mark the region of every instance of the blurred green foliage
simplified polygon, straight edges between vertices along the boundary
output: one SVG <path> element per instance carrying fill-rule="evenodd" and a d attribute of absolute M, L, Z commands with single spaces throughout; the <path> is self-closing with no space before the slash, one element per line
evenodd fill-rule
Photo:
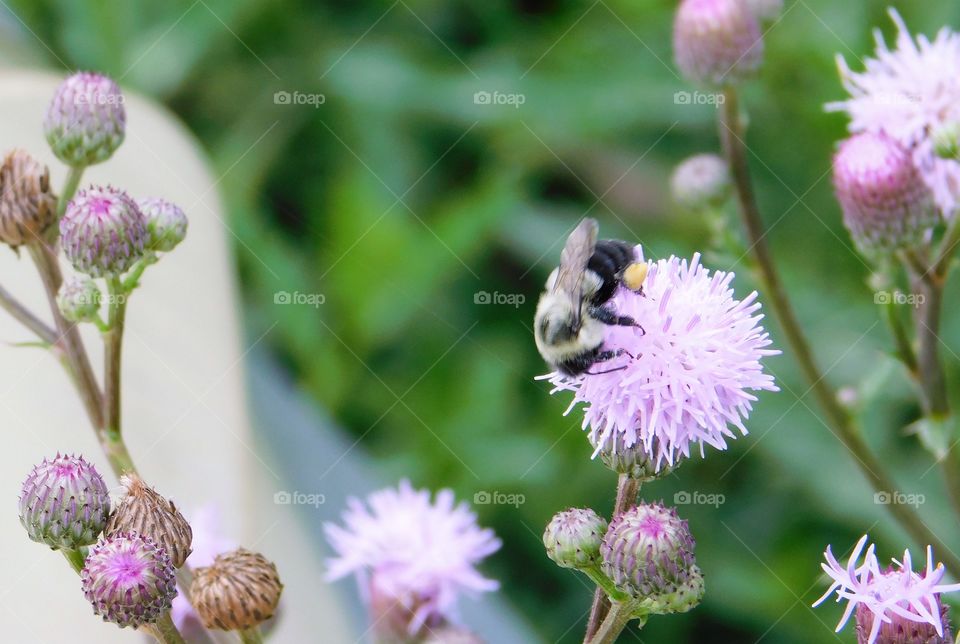
<path fill-rule="evenodd" d="M 585 582 L 550 565 L 539 541 L 552 513 L 571 505 L 610 509 L 615 477 L 590 458 L 576 413 L 563 417 L 567 401 L 533 378 L 546 370 L 533 346 L 530 325 L 539 288 L 558 255 L 565 230 L 586 213 L 601 219 L 603 235 L 641 240 L 650 256 L 687 255 L 706 246 L 708 227 L 675 211 L 664 190 L 672 165 L 691 153 L 717 149 L 713 107 L 675 104 L 674 92 L 691 90 L 673 71 L 670 39 L 673 2 L 526 0 L 479 2 L 429 0 L 363 1 L 225 0 L 108 2 L 104 0 L 13 0 L 0 12 L 7 35 L 49 66 L 99 69 L 168 104 L 205 143 L 221 177 L 252 336 L 262 335 L 311 393 L 397 478 L 407 474 L 420 485 L 450 486 L 466 499 L 481 491 L 526 495 L 523 506 L 478 506 L 482 522 L 494 527 L 507 544 L 487 567 L 548 641 L 579 642 L 591 593 Z M 830 190 L 829 164 L 834 142 L 844 135 L 844 117 L 824 113 L 822 103 L 842 96 L 833 53 L 842 53 L 855 69 L 872 49 L 870 28 L 893 31 L 880 1 L 787 0 L 784 15 L 766 34 L 766 65 L 747 91 L 753 169 L 776 257 L 831 382 L 854 386 L 868 379 L 863 417 L 869 441 L 894 471 L 903 491 L 927 496 L 920 512 L 952 544 L 960 534 L 946 507 L 939 474 L 904 428 L 918 413 L 909 384 L 888 356 L 890 343 L 865 282 L 867 267 L 852 253 Z M 642 491 L 647 498 L 672 500 L 679 490 L 725 495 L 724 505 L 681 507 L 696 536 L 708 587 L 705 604 L 688 615 L 651 619 L 642 641 L 833 642 L 839 607 L 808 608 L 825 586 L 818 567 L 826 544 L 843 553 L 868 530 L 886 558 L 913 544 L 892 524 L 842 447 L 821 421 L 788 351 L 768 363 L 784 391 L 762 395 L 744 438 Z M 897 5 L 912 29 L 929 34 L 960 19 L 957 3 L 931 0 Z M 321 308 L 274 305 L 277 291 L 325 294 Z M 472 98 L 479 91 L 523 94 L 523 105 L 481 105 Z M 321 106 L 274 103 L 277 91 L 325 95 Z M 521 306 L 475 304 L 480 292 L 523 295 Z M 738 270 L 741 295 L 756 287 L 745 264 L 721 261 L 715 268 Z M 949 306 L 943 336 L 951 347 L 958 337 L 958 317 Z M 948 351 L 950 377 L 956 381 L 959 360 Z M 779 347 L 780 331 L 768 321 Z"/>

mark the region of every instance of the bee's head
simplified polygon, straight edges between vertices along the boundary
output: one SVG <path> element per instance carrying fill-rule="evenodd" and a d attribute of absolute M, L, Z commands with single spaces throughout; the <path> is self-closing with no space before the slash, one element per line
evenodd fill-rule
<path fill-rule="evenodd" d="M 580 332 L 581 318 L 574 309 L 568 298 L 560 296 L 546 296 L 539 307 L 536 323 L 537 331 L 544 344 L 552 346 L 560 345 L 573 341 Z"/>

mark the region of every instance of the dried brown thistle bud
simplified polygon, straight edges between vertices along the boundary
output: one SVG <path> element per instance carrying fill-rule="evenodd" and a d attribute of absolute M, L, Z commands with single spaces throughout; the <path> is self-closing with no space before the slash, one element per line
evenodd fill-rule
<path fill-rule="evenodd" d="M 56 219 L 56 197 L 51 193 L 48 169 L 23 150 L 15 149 L 7 153 L 0 168 L 0 241 L 15 248 L 21 245 L 37 241 Z"/>
<path fill-rule="evenodd" d="M 105 531 L 107 536 L 120 532 L 135 532 L 152 539 L 164 548 L 177 569 L 182 566 L 191 552 L 192 532 L 190 525 L 172 502 L 159 494 L 135 474 L 126 474 L 121 479 L 121 484 L 125 487 L 126 493 L 109 519 Z"/>
<path fill-rule="evenodd" d="M 240 548 L 234 551 L 216 556 L 212 566 L 197 569 L 190 593 L 195 607 L 205 627 L 226 630 L 240 630 L 252 628 L 272 617 L 278 604 L 283 587 L 274 564 L 258 553 Z"/>

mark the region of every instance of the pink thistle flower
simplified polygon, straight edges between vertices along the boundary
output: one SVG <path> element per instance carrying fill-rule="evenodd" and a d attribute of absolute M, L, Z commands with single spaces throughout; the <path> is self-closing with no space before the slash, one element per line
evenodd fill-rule
<path fill-rule="evenodd" d="M 817 607 L 835 592 L 838 601 L 847 600 L 847 607 L 835 631 L 840 632 L 855 612 L 861 639 L 865 644 L 884 643 L 884 630 L 891 633 L 926 632 L 921 626 L 926 625 L 942 639 L 946 630 L 949 639 L 949 626 L 944 627 L 944 615 L 938 594 L 960 590 L 960 584 L 940 584 L 946 571 L 941 563 L 933 568 L 932 549 L 928 545 L 926 569 L 921 573 L 913 572 L 910 552 L 905 550 L 901 561 L 893 560 L 895 566 L 881 571 L 875 552 L 875 546 L 871 545 L 864 551 L 869 536 L 864 535 L 857 543 L 845 567 L 840 565 L 828 545 L 824 555 L 826 561 L 820 565 L 832 582 L 826 593 L 812 605 Z M 863 553 L 863 563 L 856 564 Z"/>
<path fill-rule="evenodd" d="M 675 61 L 682 74 L 692 82 L 705 85 L 720 86 L 735 83 L 753 74 L 761 65 L 763 54 L 763 44 L 759 20 L 742 0 L 683 0 L 677 10 L 674 21 L 673 44 Z"/>
<path fill-rule="evenodd" d="M 606 326 L 604 345 L 607 349 L 624 351 L 622 356 L 595 366 L 595 373 L 572 378 L 557 372 L 544 376 L 555 386 L 554 392 L 569 390 L 575 393 L 567 414 L 579 403 L 585 404 L 583 424 L 597 453 L 614 454 L 628 450 L 641 450 L 650 459 L 655 470 L 673 466 L 679 459 L 690 455 L 692 445 L 698 445 L 702 456 L 705 444 L 725 450 L 727 439 L 737 437 L 730 425 L 744 435 L 748 432 L 744 424 L 757 397 L 750 391 L 764 390 L 778 391 L 772 376 L 762 371 L 761 358 L 781 352 L 766 348 L 772 343 L 760 323 L 762 317 L 756 291 L 741 300 L 735 299 L 731 286 L 734 273 L 712 272 L 700 265 L 698 253 L 689 262 L 675 257 L 650 263 L 642 294 L 620 287 L 610 302 L 619 315 L 630 316 L 642 327 Z M 636 251 L 639 261 L 644 261 L 639 245 Z"/>
<path fill-rule="evenodd" d="M 843 85 L 850 95 L 848 99 L 826 104 L 827 111 L 844 111 L 851 117 L 850 132 L 886 132 L 912 153 L 917 167 L 934 194 L 937 204 L 945 216 L 951 216 L 960 198 L 960 163 L 939 158 L 935 152 L 934 136 L 942 128 L 960 120 L 960 76 L 955 72 L 960 66 L 960 35 L 944 27 L 932 42 L 923 35 L 913 38 L 897 11 L 890 9 L 889 13 L 898 30 L 895 49 L 891 52 L 879 31 L 874 32 L 877 45 L 875 58 L 866 59 L 864 72 L 852 72 L 843 57 L 838 55 L 837 60 Z"/>
<path fill-rule="evenodd" d="M 125 192 L 110 186 L 104 187 L 92 186 L 85 190 L 81 190 L 70 202 L 60 223 L 61 239 L 65 255 L 77 270 L 92 277 L 115 276 L 127 271 L 143 256 L 145 243 L 148 239 L 147 220 L 133 199 Z"/>
<path fill-rule="evenodd" d="M 429 490 L 414 490 L 408 480 L 401 480 L 398 489 L 388 488 L 372 493 L 365 504 L 356 498 L 348 499 L 348 509 L 343 515 L 344 526 L 329 523 L 324 526 L 327 537 L 337 556 L 328 560 L 327 580 L 337 580 L 349 574 L 356 575 L 363 597 L 374 611 L 385 610 L 396 616 L 398 606 L 408 635 L 416 634 L 425 626 L 437 625 L 449 620 L 460 591 L 483 592 L 497 590 L 498 583 L 482 576 L 474 567 L 483 559 L 500 548 L 501 543 L 490 529 L 482 529 L 477 525 L 476 516 L 464 502 L 456 506 L 452 490 L 440 490 L 432 502 Z"/>
<path fill-rule="evenodd" d="M 89 72 L 78 72 L 68 77 L 59 85 L 49 106 L 44 121 L 44 131 L 52 150 L 60 160 L 72 166 L 86 166 L 104 161 L 110 157 L 123 141 L 125 136 L 126 118 L 123 95 L 115 82 L 107 76 Z"/>

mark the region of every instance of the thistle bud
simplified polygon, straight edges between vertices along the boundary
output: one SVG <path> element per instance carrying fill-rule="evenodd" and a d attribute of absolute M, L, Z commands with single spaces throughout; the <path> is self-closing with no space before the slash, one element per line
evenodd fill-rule
<path fill-rule="evenodd" d="M 591 509 L 582 509 L 574 508 L 556 514 L 549 523 L 543 535 L 543 542 L 549 557 L 560 567 L 579 569 L 592 567 L 600 564 L 600 546 L 607 528 L 607 521 Z"/>
<path fill-rule="evenodd" d="M 31 540 L 45 544 L 54 549 L 75 549 L 95 543 L 106 524 L 110 509 L 110 501 L 107 486 L 95 467 L 79 457 L 58 454 L 53 460 L 45 460 L 34 468 L 23 483 L 19 503 L 19 517 Z"/>
<path fill-rule="evenodd" d="M 184 213 L 177 205 L 160 198 L 139 199 L 138 204 L 146 220 L 148 237 L 146 247 L 150 250 L 165 252 L 171 251 L 186 237 L 188 221 Z"/>
<path fill-rule="evenodd" d="M 121 479 L 121 483 L 125 489 L 125 494 L 110 517 L 105 528 L 105 535 L 129 532 L 135 532 L 153 540 L 165 549 L 175 568 L 181 568 L 192 550 L 192 530 L 188 522 L 172 502 L 159 494 L 135 474 L 126 474 Z"/>
<path fill-rule="evenodd" d="M 705 153 L 689 157 L 677 166 L 671 177 L 670 184 L 672 196 L 676 203 L 686 210 L 697 211 L 723 205 L 730 196 L 732 183 L 728 166 L 725 160 L 715 154 Z"/>
<path fill-rule="evenodd" d="M 625 474 L 630 478 L 643 482 L 647 482 L 664 477 L 675 469 L 685 457 L 681 454 L 675 454 L 672 465 L 667 464 L 652 457 L 644 445 L 637 443 L 626 445 L 623 434 L 618 433 L 606 439 L 599 447 L 591 434 L 591 441 L 597 454 L 605 465 L 618 474 Z M 656 454 L 658 442 L 654 439 L 651 451 Z"/>
<path fill-rule="evenodd" d="M 837 198 L 843 210 L 844 222 L 857 246 L 864 252 L 887 251 L 918 243 L 928 229 L 935 225 L 938 217 L 931 190 L 924 182 L 909 152 L 893 139 L 882 133 L 862 133 L 850 137 L 841 144 L 834 158 L 833 181 Z"/>
<path fill-rule="evenodd" d="M 0 241 L 14 247 L 39 240 L 56 219 L 56 199 L 50 189 L 49 173 L 47 168 L 24 151 L 17 149 L 7 153 L 0 168 Z"/>
<path fill-rule="evenodd" d="M 77 270 L 93 277 L 115 276 L 121 274 L 132 267 L 135 262 L 142 257 L 147 236 L 146 220 L 135 202 L 124 191 L 108 187 L 94 187 L 81 191 L 68 205 L 65 214 L 60 223 L 60 232 L 65 255 Z"/>
<path fill-rule="evenodd" d="M 57 89 L 47 111 L 44 123 L 44 131 L 48 142 L 55 155 L 66 164 L 76 167 L 99 163 L 108 159 L 124 140 L 126 118 L 123 95 L 114 81 L 107 77 L 96 73 L 80 72 L 65 79 Z"/>
<path fill-rule="evenodd" d="M 665 507 L 661 504 L 641 504 L 626 511 L 612 521 L 601 546 L 602 570 L 618 589 L 637 599 L 642 600 L 646 610 L 654 613 L 683 612 L 698 604 L 702 596 L 704 588 L 702 576 L 695 564 L 694 550 L 695 542 L 685 521 L 679 518 L 675 509 Z"/>
<path fill-rule="evenodd" d="M 947 606 L 943 605 L 938 594 L 936 597 L 937 610 L 940 614 L 940 619 L 943 629 L 942 637 L 938 632 L 935 626 L 928 622 L 914 621 L 892 612 L 889 616 L 889 621 L 882 623 L 874 640 L 870 637 L 874 624 L 875 615 L 866 604 L 858 604 L 855 613 L 857 640 L 858 644 L 923 644 L 952 643 L 954 640 L 951 632 Z"/>
<path fill-rule="evenodd" d="M 205 627 L 226 630 L 240 630 L 252 628 L 272 617 L 277 607 L 283 587 L 274 564 L 260 554 L 240 548 L 232 552 L 218 555 L 211 566 L 200 568 L 195 571 L 196 576 L 190 590 L 194 605 Z"/>
<path fill-rule="evenodd" d="M 743 0 L 682 0 L 676 14 L 674 24 L 673 41 L 675 61 L 682 74 L 691 82 L 711 86 L 722 86 L 736 83 L 754 73 L 762 62 L 763 46 L 758 18 L 745 6 Z"/>
<path fill-rule="evenodd" d="M 135 628 L 152 623 L 170 610 L 173 599 L 177 594 L 174 568 L 165 550 L 158 544 L 147 537 L 132 532 L 115 534 L 102 539 L 91 549 L 81 574 L 82 590 L 93 606 L 95 614 L 122 627 L 131 626 Z"/>
<path fill-rule="evenodd" d="M 84 322 L 92 322 L 98 317 L 101 303 L 101 293 L 96 283 L 88 277 L 68 279 L 63 283 L 57 296 L 57 305 L 66 320 L 77 323 Z"/>

